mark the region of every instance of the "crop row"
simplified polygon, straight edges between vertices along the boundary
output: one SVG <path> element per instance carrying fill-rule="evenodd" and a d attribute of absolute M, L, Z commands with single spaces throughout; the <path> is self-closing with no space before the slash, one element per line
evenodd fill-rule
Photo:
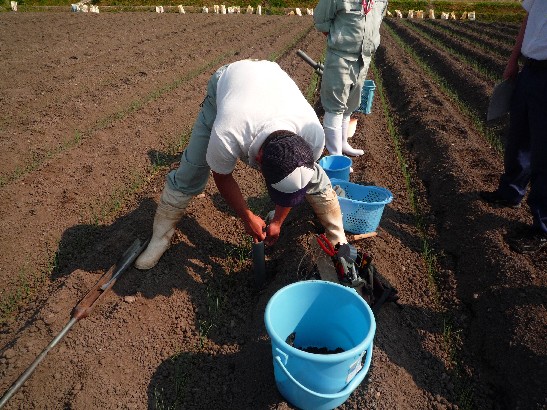
<path fill-rule="evenodd" d="M 500 146 L 499 141 L 502 137 L 502 127 L 488 127 L 485 121 L 490 95 L 495 83 L 501 79 L 506 60 L 497 53 L 486 53 L 479 47 L 466 42 L 458 41 L 457 36 L 449 36 L 445 32 L 432 30 L 430 24 L 412 24 L 398 20 L 388 19 L 385 23 L 387 29 L 391 30 L 413 49 L 418 57 L 439 77 L 439 81 L 459 100 L 462 107 L 473 120 L 480 131 L 495 145 Z"/>
<path fill-rule="evenodd" d="M 51 159 L 67 149 L 73 148 L 103 129 L 157 99 L 163 94 L 188 82 L 209 68 L 210 63 L 216 65 L 233 55 L 241 53 L 253 45 L 238 38 L 228 38 L 222 50 L 212 50 L 208 61 L 196 58 L 194 67 L 180 67 L 182 74 L 175 76 L 170 84 L 157 84 L 155 80 L 143 82 L 152 73 L 157 76 L 177 64 L 176 49 L 183 46 L 187 54 L 199 56 L 203 49 L 203 39 L 210 37 L 211 33 L 219 33 L 231 23 L 226 19 L 215 21 L 207 19 L 198 32 L 190 33 L 192 40 L 183 45 L 173 41 L 170 47 L 172 54 L 158 53 L 159 57 L 145 72 L 136 64 L 131 71 L 122 70 L 117 62 L 121 57 L 116 50 L 102 50 L 92 57 L 75 55 L 60 69 L 45 62 L 43 74 L 24 86 L 34 88 L 37 98 L 25 104 L 25 109 L 13 110 L 5 124 L 14 124 L 14 132 L 21 132 L 18 123 L 30 122 L 27 134 L 57 133 L 62 137 L 51 140 L 49 146 L 46 139 L 41 137 L 39 146 L 26 152 L 21 148 L 19 154 L 10 158 L 12 162 L 4 163 L 0 179 L 0 187 L 18 179 L 37 168 L 44 161 Z M 266 19 L 256 19 L 248 28 L 250 36 L 263 31 L 263 39 L 275 39 L 278 34 L 275 29 L 270 28 L 271 22 Z M 130 57 L 137 60 L 142 56 L 140 36 L 136 33 L 128 33 L 127 40 L 132 42 L 134 51 Z M 294 25 L 287 19 L 281 29 L 290 31 Z M 61 45 L 52 45 L 47 54 L 55 55 Z M 24 72 L 31 71 L 30 66 L 10 67 Z M 51 113 L 64 111 L 66 115 L 52 119 Z M 154 39 L 159 43 L 169 42 L 170 38 L 158 37 Z M 41 80 L 49 76 L 58 81 L 44 82 Z M 87 72 L 101 73 L 93 78 L 88 77 Z M 311 24 L 306 24 L 303 30 L 311 30 Z M 23 144 L 26 140 L 22 137 L 16 144 Z"/>
<path fill-rule="evenodd" d="M 198 106 L 196 101 L 183 101 L 187 90 L 193 91 L 196 81 L 204 82 L 203 77 L 212 70 L 237 58 L 262 58 L 276 61 L 311 33 L 313 27 L 311 23 L 296 26 L 286 20 L 281 24 L 266 19 L 262 24 L 257 24 L 251 36 L 225 38 L 227 47 L 196 55 L 194 66 L 165 71 L 171 64 L 169 53 L 158 53 L 158 60 L 151 59 L 154 65 L 146 68 L 146 73 L 163 72 L 147 82 L 137 82 L 141 68 L 135 66 L 136 72 L 117 73 L 115 63 L 108 64 L 109 69 L 101 69 L 100 64 L 110 59 L 109 54 L 97 58 L 97 65 L 93 68 L 93 60 L 89 61 L 88 69 L 101 74 L 91 83 L 82 80 L 83 86 L 76 95 L 68 94 L 68 100 L 63 100 L 65 85 L 60 77 L 51 83 L 51 94 L 58 96 L 61 102 L 53 100 L 56 105 L 63 102 L 70 106 L 70 97 L 84 107 L 99 107 L 87 117 L 82 111 L 82 122 L 87 121 L 83 131 L 70 131 L 80 136 L 57 147 L 55 139 L 40 148 L 44 155 L 37 158 L 27 158 L 22 172 L 11 173 L 11 178 L 1 188 L 4 193 L 3 205 L 8 209 L 4 219 L 5 224 L 24 218 L 17 214 L 21 208 L 10 202 L 9 198 L 19 198 L 15 194 L 21 185 L 33 189 L 27 181 L 40 180 L 39 176 L 43 171 L 50 172 L 67 158 L 79 156 L 78 152 L 97 151 L 97 160 L 92 169 L 100 170 L 100 161 L 108 159 L 108 145 L 103 142 L 103 138 L 108 135 L 113 144 L 132 147 L 132 152 L 146 151 L 139 138 L 129 134 L 126 125 L 132 123 L 135 114 L 150 118 L 162 116 L 161 107 L 169 102 L 179 107 L 183 112 L 171 113 L 179 119 L 173 125 L 174 129 L 166 135 L 157 135 L 157 145 L 163 152 L 148 152 L 152 164 L 147 166 L 132 161 L 142 160 L 142 154 L 137 159 L 128 156 L 118 165 L 132 170 L 113 175 L 107 188 L 99 193 L 75 195 L 75 205 L 88 210 L 80 215 L 73 215 L 69 218 L 60 217 L 61 209 L 54 208 L 41 219 L 39 223 L 49 225 L 47 240 L 36 245 L 32 256 L 19 253 L 16 259 L 5 261 L 11 271 L 17 272 L 5 283 L 0 305 L 0 322 L 5 321 L 29 295 L 40 282 L 45 280 L 65 263 L 67 255 L 57 252 L 62 231 L 83 221 L 94 226 L 110 222 L 120 210 L 121 204 L 158 172 L 160 168 L 169 165 L 174 155 L 186 144 L 194 113 Z M 49 186 L 49 181 L 43 180 L 41 189 L 49 193 L 45 199 L 53 204 L 64 203 L 60 195 L 65 196 L 77 191 L 77 180 L 71 181 L 65 187 Z M 17 241 L 25 241 L 24 227 L 14 222 L 10 232 L 6 231 L 1 239 L 10 248 L 17 248 Z M 259 54 L 248 39 L 262 38 Z M 156 133 L 146 124 L 139 124 L 138 132 Z M 65 73 L 69 78 L 78 72 L 78 66 Z M 82 249 L 72 249 L 77 253 L 85 252 L 86 243 L 82 243 Z M 62 220 L 65 226 L 55 226 L 54 220 Z M 115 89 L 123 95 L 111 93 L 109 89 Z M 43 125 L 49 134 L 57 134 Z M 59 113 L 64 111 L 54 107 L 53 112 Z M 14 184 L 16 180 L 25 182 L 21 184 Z M 205 50 L 202 42 L 198 49 Z M 45 106 L 38 112 L 47 111 Z M 89 95 L 93 102 L 86 101 Z M 30 194 L 19 192 L 19 196 Z M 211 37 L 202 35 L 203 40 Z M 73 171 L 65 168 L 64 173 Z M 29 223 L 34 224 L 32 215 Z M 139 84 L 146 84 L 145 89 Z M 90 173 L 89 178 L 96 177 Z"/>
<path fill-rule="evenodd" d="M 472 405 L 473 400 L 495 400 L 511 402 L 529 381 L 525 376 L 533 373 L 529 368 L 542 368 L 526 348 L 516 352 L 510 348 L 514 329 L 507 329 L 515 299 L 503 300 L 495 289 L 501 287 L 509 289 L 514 284 L 510 274 L 526 263 L 513 257 L 500 261 L 505 246 L 501 237 L 493 233 L 502 225 L 504 229 L 514 221 L 501 220 L 492 223 L 492 209 L 485 210 L 477 199 L 477 190 L 498 178 L 493 170 L 498 168 L 502 158 L 492 151 L 488 142 L 483 137 L 489 132 L 485 122 L 485 112 L 495 80 L 479 70 L 469 59 L 480 61 L 481 49 L 478 44 L 474 52 L 472 42 L 464 46 L 435 28 L 433 22 L 414 22 L 397 19 L 385 19 L 381 48 L 375 57 L 393 110 L 398 119 L 397 124 L 409 156 L 414 158 L 418 177 L 426 188 L 424 201 L 431 205 L 430 233 L 440 261 L 440 293 L 449 316 L 471 318 L 461 327 L 454 327 L 453 331 L 461 336 L 453 356 L 452 370 L 461 400 L 459 408 L 480 408 L 491 407 Z M 522 376 L 515 378 L 498 359 L 501 351 L 518 355 L 513 370 Z M 489 53 L 483 64 L 497 63 L 503 69 L 503 50 L 510 50 L 501 43 L 502 52 Z M 480 382 L 473 387 L 466 377 L 479 374 Z M 504 393 L 498 396 L 490 394 L 485 386 Z M 481 293 L 482 303 L 477 303 L 472 299 Z M 455 33 L 455 38 L 464 33 Z M 539 400 L 536 396 L 529 401 Z M 495 312 L 490 307 L 495 304 Z M 446 297 L 452 293 L 454 298 Z"/>
<path fill-rule="evenodd" d="M 482 49 L 482 53 L 490 54 L 494 53 L 506 60 L 510 54 L 517 34 L 499 32 L 500 29 L 495 29 L 489 30 L 488 23 L 464 22 L 460 22 L 442 21 L 436 22 L 429 20 L 424 21 L 416 21 L 415 23 L 421 27 L 436 36 L 441 37 L 443 42 L 448 42 L 448 39 L 454 39 L 455 47 L 459 47 L 458 43 L 467 43 L 467 47 L 470 48 L 473 53 L 477 54 L 477 48 Z"/>

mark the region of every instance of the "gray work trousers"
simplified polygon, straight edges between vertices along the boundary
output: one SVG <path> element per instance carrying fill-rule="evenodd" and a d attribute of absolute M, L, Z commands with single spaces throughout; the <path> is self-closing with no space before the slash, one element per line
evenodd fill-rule
<path fill-rule="evenodd" d="M 360 56 L 356 61 L 352 61 L 339 56 L 328 49 L 327 51 L 321 83 L 321 88 L 320 93 L 322 106 L 326 112 L 348 116 L 352 114 L 360 105 L 362 88 L 367 74 L 371 59 L 370 56 Z"/>
<path fill-rule="evenodd" d="M 371 61 L 372 56 L 380 42 L 380 27 L 388 2 L 384 0 L 377 0 L 365 22 L 365 37 L 362 54 L 355 61 L 341 57 L 332 50 L 327 50 L 323 73 L 320 93 L 322 105 L 325 111 L 335 114 L 342 114 L 347 117 L 360 107 L 362 90 Z"/>

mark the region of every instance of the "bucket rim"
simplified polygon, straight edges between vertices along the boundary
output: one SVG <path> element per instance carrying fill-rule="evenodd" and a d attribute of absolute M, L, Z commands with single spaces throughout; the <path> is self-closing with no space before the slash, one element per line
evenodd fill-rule
<path fill-rule="evenodd" d="M 335 159 L 340 158 L 347 162 L 349 164 L 343 168 L 339 168 L 336 170 L 343 170 L 349 168 L 353 164 L 353 160 L 349 157 L 345 155 L 325 155 L 318 160 L 318 164 L 322 167 L 324 168 L 323 163 L 329 159 Z"/>
<path fill-rule="evenodd" d="M 356 185 L 385 193 L 387 197 L 384 201 L 368 201 L 366 202 L 344 197 L 338 197 L 339 200 L 343 200 L 358 204 L 362 204 L 364 203 L 368 205 L 383 205 L 391 203 L 393 199 L 393 195 L 389 189 L 383 187 L 379 187 L 374 185 L 364 185 L 352 183 L 351 182 L 335 178 L 332 178 L 331 181 L 332 186 L 339 185 L 343 188 L 345 188 L 341 185 L 347 185 L 351 184 Z"/>
<path fill-rule="evenodd" d="M 361 354 L 366 350 L 368 351 L 373 341 L 376 331 L 376 323 L 374 315 L 370 307 L 363 298 L 359 295 L 355 289 L 332 282 L 321 280 L 308 280 L 306 281 L 301 281 L 290 284 L 278 289 L 270 299 L 266 307 L 264 315 L 266 329 L 269 336 L 277 346 L 282 346 L 290 352 L 290 354 L 303 359 L 312 359 L 317 362 L 331 363 L 335 357 L 338 360 L 346 360 Z M 276 332 L 271 329 L 270 320 L 271 310 L 276 298 L 284 291 L 290 288 L 314 283 L 318 284 L 337 287 L 349 292 L 354 292 L 359 301 L 364 307 L 370 318 L 370 329 L 364 340 L 354 347 L 341 353 L 325 354 L 310 353 L 293 347 L 286 343 Z"/>

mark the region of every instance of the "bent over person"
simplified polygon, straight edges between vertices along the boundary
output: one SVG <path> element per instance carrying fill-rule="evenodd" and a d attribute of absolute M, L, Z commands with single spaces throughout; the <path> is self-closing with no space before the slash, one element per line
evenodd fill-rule
<path fill-rule="evenodd" d="M 206 96 L 192 130 L 190 141 L 182 154 L 179 168 L 168 173 L 154 219 L 152 237 L 147 248 L 136 260 L 135 267 L 145 270 L 154 267 L 169 246 L 177 224 L 193 197 L 204 191 L 211 171 L 216 185 L 221 195 L 242 221 L 246 232 L 257 242 L 264 240 L 267 245 L 272 245 L 278 240 L 282 225 L 292 207 L 307 199 L 324 228 L 327 237 L 334 245 L 347 243 L 342 222 L 342 217 L 337 197 L 324 170 L 316 163 L 324 148 L 324 133 L 316 114 L 291 78 L 275 63 L 267 61 L 243 60 L 220 67 L 209 81 Z M 269 224 L 249 209 L 233 174 L 238 159 L 260 170 L 265 179 L 268 193 L 275 206 L 274 216 Z"/>

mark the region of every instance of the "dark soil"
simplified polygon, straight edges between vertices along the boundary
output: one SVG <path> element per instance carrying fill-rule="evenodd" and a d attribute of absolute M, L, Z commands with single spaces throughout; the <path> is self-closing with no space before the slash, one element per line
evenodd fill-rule
<path fill-rule="evenodd" d="M 0 338 L 0 389 L 5 392 L 68 322 L 71 310 L 136 239 L 149 237 L 155 208 L 170 164 L 177 161 L 199 108 L 209 76 L 221 65 L 242 58 L 275 59 L 307 95 L 314 71 L 294 53 L 300 48 L 318 61 L 324 53 L 324 36 L 314 30 L 311 17 L 126 12 L 122 13 L 1 13 L 0 18 L 0 102 L 1 168 L 0 271 L 3 321 Z M 353 160 L 352 182 L 388 187 L 395 199 L 385 209 L 376 237 L 351 242 L 374 255 L 374 263 L 381 276 L 398 291 L 402 308 L 387 303 L 377 314 L 372 364 L 367 377 L 343 405 L 342 409 L 540 409 L 547 405 L 547 333 L 546 290 L 547 254 L 521 255 L 512 252 L 503 240 L 509 233 L 532 222 L 526 204 L 518 209 L 494 209 L 479 201 L 477 191 L 495 188 L 503 161 L 475 126 L 385 31 L 370 74 L 379 83 L 371 115 L 361 115 L 352 144 L 365 150 L 365 155 Z M 85 320 L 80 320 L 47 356 L 5 408 L 10 409 L 171 409 L 292 409 L 275 388 L 271 346 L 264 324 L 264 310 L 271 296 L 282 287 L 301 279 L 299 266 L 314 256 L 313 236 L 321 230 L 308 204 L 292 210 L 278 243 L 267 252 L 268 283 L 256 290 L 249 241 L 239 223 L 210 180 L 204 195 L 195 199 L 180 222 L 171 246 L 157 266 L 146 273 L 130 267 Z M 448 81 L 464 88 L 475 110 L 484 113 L 494 84 L 433 45 L 426 46 L 398 22 L 391 23 L 436 64 Z M 252 208 L 264 215 L 271 209 L 260 174 L 240 165 L 235 175 Z M 382 104 L 382 89 L 392 114 L 402 152 L 399 157 Z M 435 285 L 423 257 L 424 250 L 435 256 Z M 411 175 L 414 196 L 410 196 L 403 168 Z"/>
<path fill-rule="evenodd" d="M 317 354 L 321 354 L 326 355 L 342 353 L 344 352 L 344 349 L 340 348 L 333 349 L 329 349 L 325 347 L 320 347 L 310 346 L 305 348 L 301 347 L 297 347 L 297 349 L 304 351 L 308 353 Z"/>

